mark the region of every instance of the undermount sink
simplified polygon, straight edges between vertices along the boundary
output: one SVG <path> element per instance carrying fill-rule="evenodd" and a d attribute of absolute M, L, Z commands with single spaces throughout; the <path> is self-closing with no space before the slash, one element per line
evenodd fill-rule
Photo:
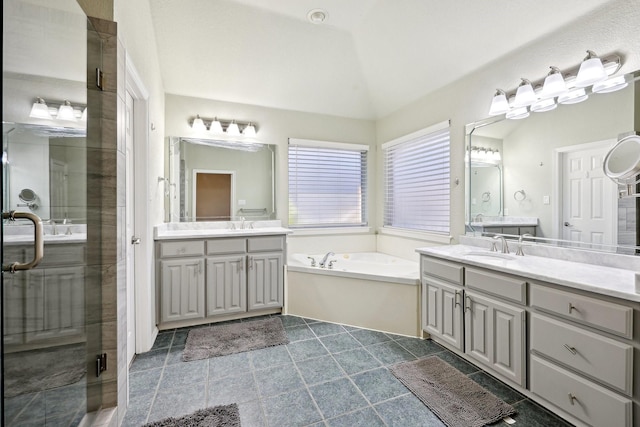
<path fill-rule="evenodd" d="M 516 259 L 514 255 L 507 254 L 498 252 L 478 251 L 473 251 L 469 252 L 466 252 L 462 254 L 465 257 L 483 257 L 495 259 L 512 260 Z"/>

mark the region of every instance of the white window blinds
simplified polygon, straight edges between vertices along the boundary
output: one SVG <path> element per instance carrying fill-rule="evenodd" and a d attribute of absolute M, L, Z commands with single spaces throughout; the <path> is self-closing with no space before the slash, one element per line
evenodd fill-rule
<path fill-rule="evenodd" d="M 441 233 L 449 233 L 450 227 L 450 138 L 449 123 L 448 121 L 383 144 L 384 200 L 384 226 Z"/>
<path fill-rule="evenodd" d="M 288 152 L 289 190 L 289 227 L 324 227 L 363 226 L 367 225 L 366 205 L 367 207 L 367 159 L 368 145 L 336 143 L 294 139 L 290 139 Z"/>

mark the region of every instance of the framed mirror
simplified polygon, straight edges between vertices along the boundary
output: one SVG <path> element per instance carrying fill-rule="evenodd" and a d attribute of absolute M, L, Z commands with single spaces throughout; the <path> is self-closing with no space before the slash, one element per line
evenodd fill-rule
<path fill-rule="evenodd" d="M 171 137 L 167 141 L 167 163 L 164 181 L 168 215 L 165 221 L 172 222 L 215 221 L 225 221 L 243 218 L 255 220 L 275 219 L 275 177 L 274 173 L 275 153 L 275 145 L 214 139 Z"/>
<path fill-rule="evenodd" d="M 638 228 L 639 197 L 620 198 L 616 183 L 605 175 L 604 158 L 622 136 L 638 130 L 640 110 L 636 106 L 640 101 L 640 71 L 626 75 L 627 87 L 611 93 L 590 93 L 586 102 L 570 105 L 560 105 L 552 111 L 534 113 L 521 120 L 509 120 L 503 115 L 482 120 L 466 125 L 467 142 L 466 171 L 467 188 L 466 203 L 467 232 L 473 235 L 499 233 L 521 235 L 525 231 L 535 235 L 537 241 L 591 249 L 636 254 L 640 253 L 640 232 Z M 484 151 L 484 156 L 493 150 L 500 153 L 499 159 L 491 160 L 501 168 L 501 174 L 490 175 L 479 171 L 477 158 L 472 155 L 479 149 Z M 490 210 L 482 196 L 486 191 L 491 194 L 491 207 L 502 206 L 501 210 Z"/>

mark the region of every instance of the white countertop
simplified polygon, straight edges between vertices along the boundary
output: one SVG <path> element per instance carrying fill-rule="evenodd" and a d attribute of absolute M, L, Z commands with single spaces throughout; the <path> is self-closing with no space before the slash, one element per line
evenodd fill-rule
<path fill-rule="evenodd" d="M 504 216 L 499 216 L 497 217 L 484 217 L 478 221 L 473 221 L 469 224 L 473 227 L 498 227 L 521 226 L 538 226 L 538 217 L 526 217 Z"/>
<path fill-rule="evenodd" d="M 178 239 L 201 238 L 240 237 L 289 234 L 292 230 L 282 227 L 280 220 L 270 220 L 266 221 L 245 222 L 245 228 L 242 228 L 243 224 L 241 221 L 221 222 L 201 222 L 167 223 L 154 227 L 154 240 L 173 240 Z M 254 228 L 249 228 L 249 223 Z M 230 228 L 232 223 L 234 228 Z"/>
<path fill-rule="evenodd" d="M 453 245 L 447 246 L 417 248 L 418 253 L 444 259 L 463 263 L 467 265 L 476 266 L 568 287 L 620 298 L 631 301 L 640 302 L 640 295 L 635 290 L 635 278 L 637 271 L 543 257 L 530 255 L 520 256 L 509 254 L 509 259 L 495 258 L 488 256 L 475 256 L 469 254 L 478 253 L 496 254 L 485 249 L 467 245 Z"/>

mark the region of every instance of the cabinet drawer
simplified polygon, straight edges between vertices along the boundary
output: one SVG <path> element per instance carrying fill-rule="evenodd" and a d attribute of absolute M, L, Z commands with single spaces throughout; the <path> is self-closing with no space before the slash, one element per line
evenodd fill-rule
<path fill-rule="evenodd" d="M 630 426 L 632 418 L 632 401 L 600 386 L 537 357 L 531 356 L 531 367 L 530 390 L 537 395 L 586 423 L 595 426 Z"/>
<path fill-rule="evenodd" d="M 248 238 L 248 252 L 275 251 L 284 251 L 285 243 L 284 237 L 280 236 L 270 236 L 268 237 L 254 237 Z"/>
<path fill-rule="evenodd" d="M 538 285 L 532 285 L 530 291 L 531 305 L 540 309 L 599 329 L 631 339 L 632 332 L 633 309 L 627 306 L 600 300 L 595 298 L 562 291 Z"/>
<path fill-rule="evenodd" d="M 465 286 L 472 288 L 496 295 L 496 296 L 522 304 L 526 304 L 526 282 L 524 279 L 478 270 L 471 268 L 466 268 L 465 273 Z"/>
<path fill-rule="evenodd" d="M 538 314 L 532 314 L 530 342 L 531 350 L 546 356 L 607 384 L 629 395 L 632 395 L 632 377 L 633 347 L 599 335 Z"/>
<path fill-rule="evenodd" d="M 232 238 L 228 239 L 213 239 L 207 241 L 207 248 L 206 255 L 223 254 L 238 253 L 242 253 L 246 252 L 246 239 L 242 238 Z"/>
<path fill-rule="evenodd" d="M 464 269 L 462 265 L 450 262 L 427 257 L 423 256 L 421 262 L 422 274 L 425 275 L 435 276 L 458 284 L 462 284 L 463 278 L 463 271 Z"/>
<path fill-rule="evenodd" d="M 199 256 L 204 255 L 204 249 L 205 243 L 202 241 L 195 240 L 193 241 L 186 241 L 164 242 L 160 242 L 160 257 L 164 258 L 168 257 Z"/>

